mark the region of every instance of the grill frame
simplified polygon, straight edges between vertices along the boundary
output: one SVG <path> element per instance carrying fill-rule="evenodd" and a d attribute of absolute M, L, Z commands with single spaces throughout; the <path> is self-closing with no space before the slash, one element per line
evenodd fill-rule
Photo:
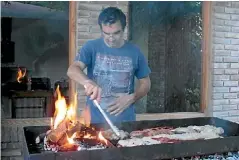
<path fill-rule="evenodd" d="M 238 151 L 239 149 L 239 124 L 225 120 L 213 117 L 202 117 L 198 118 L 177 119 L 161 120 L 157 120 L 126 122 L 116 125 L 121 129 L 123 129 L 129 132 L 133 130 L 155 127 L 160 126 L 164 126 L 181 127 L 191 125 L 207 125 L 205 124 L 213 125 L 218 127 L 222 127 L 225 131 L 224 138 L 213 139 L 207 140 L 187 141 L 173 144 L 160 144 L 145 146 L 128 147 L 118 148 L 111 148 L 99 150 L 83 151 L 78 151 L 50 153 L 45 152 L 39 153 L 33 153 L 30 147 L 31 145 L 29 133 L 31 133 L 33 137 L 49 129 L 49 126 L 32 126 L 24 127 L 24 147 L 24 158 L 30 160 L 44 159 L 46 160 L 50 159 L 57 160 L 70 159 L 72 160 L 80 158 L 86 160 L 100 159 L 109 160 L 131 160 L 135 159 L 139 160 L 160 159 L 169 159 L 174 158 L 187 157 L 199 155 L 205 155 L 219 153 Z M 107 129 L 109 128 L 106 125 L 102 124 L 95 124 L 94 127 Z"/>

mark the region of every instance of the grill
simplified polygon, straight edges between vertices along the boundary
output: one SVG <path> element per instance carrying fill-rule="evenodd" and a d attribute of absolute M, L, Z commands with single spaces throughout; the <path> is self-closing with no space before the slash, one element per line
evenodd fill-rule
<path fill-rule="evenodd" d="M 129 147 L 116 148 L 116 147 L 99 150 L 86 150 L 80 151 L 58 152 L 49 152 L 40 150 L 35 143 L 35 139 L 39 134 L 47 131 L 51 126 L 30 126 L 24 127 L 24 160 L 38 160 L 42 159 L 47 160 L 74 160 L 78 159 L 89 160 L 130 160 L 148 160 L 167 159 L 196 156 L 213 154 L 218 153 L 231 152 L 239 150 L 239 124 L 213 117 L 201 117 L 199 118 L 180 119 L 162 120 L 125 122 L 117 125 L 120 129 L 130 132 L 136 130 L 157 127 L 165 126 L 178 127 L 186 127 L 190 125 L 196 125 L 200 126 L 205 125 L 212 125 L 218 127 L 222 127 L 224 130 L 223 138 L 212 139 L 208 140 L 204 140 L 186 141 L 178 143 L 172 144 L 160 144 L 143 146 Z M 105 128 L 103 129 L 109 129 L 103 124 L 91 125 L 97 129 Z M 116 144 L 113 141 L 112 144 Z"/>

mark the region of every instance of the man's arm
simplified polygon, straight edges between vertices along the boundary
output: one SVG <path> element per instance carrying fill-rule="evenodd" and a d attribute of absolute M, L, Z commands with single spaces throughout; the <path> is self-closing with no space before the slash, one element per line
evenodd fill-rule
<path fill-rule="evenodd" d="M 95 100 L 100 101 L 101 89 L 95 82 L 89 79 L 83 71 L 86 67 L 86 66 L 83 62 L 79 61 L 75 61 L 68 69 L 67 74 L 71 79 L 84 86 L 85 88 L 86 95 L 89 96 L 92 100 L 97 99 Z"/>
<path fill-rule="evenodd" d="M 86 66 L 83 62 L 79 61 L 74 61 L 73 64 L 72 63 L 68 69 L 67 74 L 69 77 L 70 78 L 78 83 L 82 85 L 85 85 L 85 81 L 86 83 L 89 79 L 83 71 L 86 67 Z"/>
<path fill-rule="evenodd" d="M 149 76 L 146 77 L 138 80 L 139 82 L 138 86 L 135 91 L 135 93 L 133 93 L 133 103 L 144 97 L 149 91 L 151 86 L 151 82 Z"/>

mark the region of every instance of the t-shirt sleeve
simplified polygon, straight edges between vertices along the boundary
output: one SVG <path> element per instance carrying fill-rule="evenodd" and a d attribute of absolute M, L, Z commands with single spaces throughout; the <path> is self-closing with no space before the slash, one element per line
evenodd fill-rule
<path fill-rule="evenodd" d="M 149 67 L 145 57 L 142 52 L 139 51 L 139 55 L 138 59 L 137 66 L 135 74 L 138 79 L 141 79 L 146 77 L 149 76 L 150 72 L 151 74 L 151 71 Z"/>
<path fill-rule="evenodd" d="M 90 45 L 87 41 L 87 43 L 83 45 L 79 52 L 77 54 L 75 58 L 75 61 L 79 61 L 83 62 L 86 66 L 90 65 L 92 60 L 91 61 L 92 57 L 92 50 Z"/>

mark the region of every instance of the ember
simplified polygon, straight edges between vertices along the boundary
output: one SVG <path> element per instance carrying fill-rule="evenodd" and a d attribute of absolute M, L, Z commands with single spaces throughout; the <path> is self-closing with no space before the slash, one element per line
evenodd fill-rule
<path fill-rule="evenodd" d="M 38 145 L 42 141 L 44 145 L 43 149 L 49 151 L 49 150 L 57 152 L 58 151 L 68 151 L 85 150 L 100 149 L 109 147 L 108 141 L 103 137 L 101 132 L 97 132 L 94 128 L 90 126 L 90 113 L 87 108 L 83 111 L 82 116 L 78 121 L 76 115 L 76 107 L 77 105 L 76 100 L 77 94 L 73 104 L 67 105 L 66 100 L 61 94 L 58 86 L 55 93 L 57 98 L 55 102 L 55 109 L 54 118 L 51 119 L 51 129 L 44 134 L 37 137 L 36 142 Z M 44 140 L 41 139 L 44 138 Z"/>

